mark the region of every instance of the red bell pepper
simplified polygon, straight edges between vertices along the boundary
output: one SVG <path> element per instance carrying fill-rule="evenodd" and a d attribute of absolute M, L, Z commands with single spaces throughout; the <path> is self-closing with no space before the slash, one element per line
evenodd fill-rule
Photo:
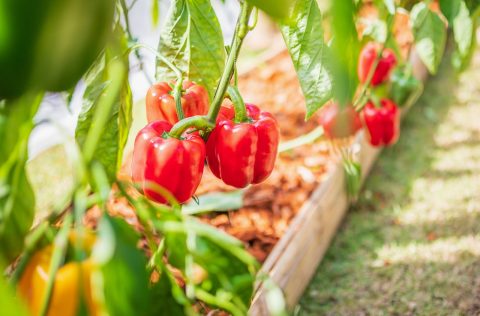
<path fill-rule="evenodd" d="M 151 122 L 161 120 L 174 124 L 179 121 L 176 111 L 176 105 L 171 84 L 164 82 L 160 82 L 151 86 L 148 91 L 146 97 L 146 109 L 148 122 Z M 190 81 L 183 81 L 183 87 L 184 93 L 182 93 L 181 101 L 182 107 L 185 117 L 190 117 L 196 115 L 203 115 L 207 114 L 209 106 L 209 101 L 208 94 L 205 88 Z"/>
<path fill-rule="evenodd" d="M 400 112 L 396 104 L 392 101 L 388 99 L 382 99 L 380 102 L 382 107 L 376 107 L 372 102 L 368 102 L 365 106 L 362 112 L 365 125 L 368 131 L 368 135 L 370 144 L 377 147 L 382 146 L 388 146 L 394 144 L 398 140 L 400 132 Z"/>
<path fill-rule="evenodd" d="M 168 134 L 172 127 L 170 123 L 163 121 L 155 121 L 144 127 L 138 134 L 135 141 L 132 163 L 132 175 L 134 182 L 139 184 L 143 189 L 144 194 L 149 198 L 160 203 L 167 203 L 165 197 L 158 191 L 158 187 L 168 190 L 175 198 L 180 203 L 185 202 L 191 198 L 195 192 L 200 182 L 203 173 L 205 157 L 206 153 L 204 141 L 197 133 L 187 134 L 183 139 L 172 138 Z"/>
<path fill-rule="evenodd" d="M 227 102 L 220 111 L 216 126 L 211 133 L 207 142 L 207 162 L 213 174 L 217 177 L 223 180 L 226 184 L 239 188 L 243 188 L 250 184 L 255 184 L 264 181 L 272 172 L 275 162 L 277 154 L 279 139 L 279 129 L 276 120 L 270 113 L 262 111 L 256 106 L 251 104 L 246 104 L 248 120 L 245 122 L 234 122 L 234 112 Z"/>
<path fill-rule="evenodd" d="M 379 61 L 372 78 L 370 83 L 372 86 L 376 86 L 386 81 L 389 77 L 391 72 L 396 65 L 397 61 L 396 57 L 393 51 L 389 48 L 385 48 Z M 378 54 L 381 49 L 380 45 L 376 43 L 370 42 L 364 46 L 360 54 L 358 66 L 358 74 L 360 82 L 364 83 L 367 81 L 368 75 L 376 59 Z"/>
<path fill-rule="evenodd" d="M 323 127 L 325 136 L 330 139 L 343 138 L 355 135 L 356 132 L 362 128 L 362 124 L 359 116 L 351 104 L 341 109 L 339 108 L 338 104 L 332 102 L 323 107 L 319 112 L 319 124 Z"/>

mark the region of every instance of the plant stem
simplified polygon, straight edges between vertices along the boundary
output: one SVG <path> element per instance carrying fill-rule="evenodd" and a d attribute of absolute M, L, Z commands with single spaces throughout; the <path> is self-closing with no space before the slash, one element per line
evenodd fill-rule
<path fill-rule="evenodd" d="M 206 116 L 195 116 L 189 117 L 178 122 L 173 126 L 169 133 L 169 135 L 176 138 L 180 138 L 182 135 L 188 128 L 195 127 L 196 129 L 203 130 L 213 129 L 215 126 L 215 124 L 210 122 Z"/>
<path fill-rule="evenodd" d="M 364 98 L 372 80 L 376 69 L 382 57 L 385 47 L 385 46 L 388 41 L 390 37 L 390 32 L 387 32 L 387 35 L 383 44 L 375 59 L 373 64 L 370 69 L 366 80 L 359 95 L 355 101 L 353 105 L 357 112 L 361 111 L 366 103 L 367 102 L 362 102 Z M 387 29 L 390 29 L 393 22 L 393 17 L 389 15 L 387 23 Z"/>
<path fill-rule="evenodd" d="M 156 58 L 160 60 L 168 66 L 175 74 L 177 78 L 173 91 L 175 101 L 176 105 L 176 112 L 180 121 L 184 118 L 184 114 L 183 109 L 181 105 L 181 95 L 182 89 L 183 79 L 181 71 L 166 58 L 154 49 L 146 45 L 140 44 L 135 44 L 128 49 L 131 50 L 135 50 L 138 48 L 145 48 L 149 50 L 155 54 Z"/>
<path fill-rule="evenodd" d="M 25 244 L 25 248 L 23 253 L 17 266 L 13 272 L 10 279 L 10 283 L 15 286 L 19 281 L 29 261 L 36 249 L 38 242 L 43 238 L 45 233 L 49 227 L 49 223 L 43 221 L 36 229 L 32 231 L 26 240 Z"/>
<path fill-rule="evenodd" d="M 302 135 L 294 139 L 284 142 L 280 144 L 278 149 L 279 153 L 282 153 L 296 148 L 313 142 L 324 135 L 324 132 L 323 127 L 319 126 L 307 134 Z"/>
<path fill-rule="evenodd" d="M 128 7 L 125 0 L 121 0 L 120 3 L 121 6 L 125 24 L 125 30 L 128 36 L 128 40 L 131 42 L 135 42 L 136 41 L 132 34 L 130 26 L 130 23 L 128 15 L 128 11 L 132 8 L 136 1 L 136 0 L 133 1 L 130 7 Z M 143 58 L 137 50 L 135 50 L 135 55 L 140 64 L 140 69 L 144 75 L 147 81 L 151 84 L 153 83 L 152 80 L 144 68 Z"/>
<path fill-rule="evenodd" d="M 226 91 L 234 72 L 235 64 L 244 39 L 249 30 L 249 18 L 253 7 L 246 1 L 241 2 L 241 12 L 236 27 L 229 54 L 227 60 L 225 68 L 219 83 L 215 92 L 215 95 L 209 110 L 208 119 L 211 123 L 215 123 L 217 117 Z"/>
<path fill-rule="evenodd" d="M 248 120 L 248 117 L 244 101 L 239 92 L 237 87 L 232 86 L 228 86 L 227 93 L 231 100 L 234 106 L 235 114 L 235 122 L 239 123 L 244 122 Z"/>
<path fill-rule="evenodd" d="M 71 214 L 68 214 L 55 240 L 55 247 L 50 261 L 49 272 L 46 291 L 42 302 L 40 315 L 43 316 L 47 315 L 48 310 L 50 302 L 57 271 L 61 266 L 64 259 L 68 244 L 68 234 L 70 230 L 70 226 L 73 220 Z"/>
<path fill-rule="evenodd" d="M 179 120 L 183 120 L 185 118 L 181 102 L 181 97 L 183 82 L 183 78 L 181 77 L 177 79 L 173 92 L 176 108 L 176 110 L 177 116 Z"/>

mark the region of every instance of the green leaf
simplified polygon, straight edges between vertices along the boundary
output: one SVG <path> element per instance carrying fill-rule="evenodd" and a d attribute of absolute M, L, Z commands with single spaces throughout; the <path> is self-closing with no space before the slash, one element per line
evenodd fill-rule
<path fill-rule="evenodd" d="M 164 232 L 165 237 L 166 253 L 169 259 L 169 263 L 183 271 L 184 275 L 188 275 L 189 263 L 188 258 L 192 258 L 193 262 L 204 269 L 208 277 L 194 285 L 196 295 L 200 295 L 199 299 L 208 300 L 208 304 L 222 308 L 235 315 L 246 314 L 252 297 L 257 265 L 255 259 L 244 250 L 240 242 L 230 242 L 231 237 L 193 218 L 185 218 L 186 222 L 167 223 L 159 228 Z"/>
<path fill-rule="evenodd" d="M 122 88 L 117 95 L 113 97 L 114 102 L 109 118 L 108 122 L 104 128 L 102 133 L 98 135 L 100 139 L 95 151 L 95 160 L 99 161 L 104 167 L 110 180 L 113 181 L 122 162 L 124 148 L 128 138 L 128 134 L 132 123 L 132 96 L 127 74 L 125 74 L 123 79 Z M 119 79 L 111 77 L 108 71 L 108 63 L 119 56 L 123 56 L 123 61 L 126 66 L 124 71 L 128 71 L 128 55 L 123 53 L 126 46 L 126 37 L 124 33 L 117 28 L 117 32 L 119 43 L 119 48 L 111 48 L 100 58 L 87 75 L 85 80 L 87 85 L 83 98 L 83 105 L 78 120 L 75 135 L 76 140 L 80 146 L 84 145 L 89 131 L 92 126 L 92 121 L 100 103 L 101 97 L 106 93 L 107 89 L 112 82 Z"/>
<path fill-rule="evenodd" d="M 273 18 L 279 19 L 283 19 L 288 18 L 292 7 L 292 3 L 298 4 L 300 2 L 307 2 L 309 1 L 297 0 L 293 1 L 289 0 L 246 0 L 250 3 L 263 11 Z"/>
<path fill-rule="evenodd" d="M 198 197 L 198 203 L 193 201 L 187 204 L 182 207 L 182 213 L 191 215 L 214 211 L 223 211 L 239 209 L 243 206 L 243 199 L 245 191 L 243 190 L 238 190 L 230 192 L 214 192 L 205 194 Z"/>
<path fill-rule="evenodd" d="M 20 300 L 18 296 L 15 293 L 14 289 L 10 287 L 3 275 L 0 279 L 0 304 L 3 316 L 25 316 L 29 315 L 24 302 Z M 4 271 L 4 267 L 0 265 L 0 271 Z"/>
<path fill-rule="evenodd" d="M 387 10 L 390 15 L 394 15 L 396 10 L 395 5 L 395 1 L 393 0 L 383 0 L 384 4 L 387 9 Z"/>
<path fill-rule="evenodd" d="M 407 105 L 407 102 L 412 94 L 419 89 L 422 84 L 413 74 L 411 69 L 411 65 L 408 64 L 404 67 L 396 68 L 392 74 L 390 79 L 391 83 L 389 94 L 391 98 L 398 106 L 403 107 Z"/>
<path fill-rule="evenodd" d="M 152 24 L 155 26 L 157 26 L 159 18 L 159 0 L 152 0 L 151 10 Z"/>
<path fill-rule="evenodd" d="M 100 267 L 102 280 L 94 285 L 102 287 L 105 304 L 110 315 L 149 315 L 149 309 L 151 302 L 151 298 L 148 287 L 149 279 L 146 269 L 147 260 L 145 256 L 137 247 L 139 237 L 129 224 L 118 218 L 112 218 L 106 215 L 100 221 L 98 230 L 99 236 L 92 253 L 92 258 Z"/>
<path fill-rule="evenodd" d="M 359 43 L 355 25 L 354 14 L 355 9 L 353 5 L 352 1 L 333 1 L 331 11 L 331 25 L 333 37 L 333 42 L 331 46 L 331 52 L 332 56 L 331 61 L 333 71 L 334 85 L 334 97 L 342 106 L 352 102 L 353 96 L 356 90 L 358 81 L 357 76 L 357 65 L 359 53 Z"/>
<path fill-rule="evenodd" d="M 361 167 L 360 163 L 354 161 L 349 159 L 343 159 L 342 164 L 343 162 L 343 167 L 344 171 L 346 186 L 346 190 L 348 198 L 353 201 L 357 200 L 361 187 L 361 175 L 362 177 Z"/>
<path fill-rule="evenodd" d="M 25 96 L 16 101 L 0 103 L 0 138 L 2 142 L 0 150 L 0 257 L 8 261 L 14 259 L 23 249 L 25 237 L 32 225 L 35 211 L 35 197 L 25 171 L 25 167 L 28 156 L 27 148 L 29 135 L 33 127 L 33 118 L 42 99 L 42 95 L 36 96 Z"/>
<path fill-rule="evenodd" d="M 473 26 L 473 22 L 470 17 L 470 13 L 466 5 L 463 1 L 460 1 L 459 10 L 453 21 L 453 30 L 455 42 L 457 45 L 458 50 L 461 56 L 467 56 L 473 43 L 475 35 Z"/>
<path fill-rule="evenodd" d="M 306 1 L 297 1 L 293 11 L 292 17 L 296 22 L 296 24 L 282 23 L 281 28 L 282 33 L 295 67 L 306 102 L 307 111 L 306 118 L 308 119 L 332 97 L 332 78 L 327 66 L 327 59 L 326 61 L 328 47 L 324 41 L 324 34 L 322 26 L 322 16 L 316 0 L 308 0 Z"/>
<path fill-rule="evenodd" d="M 365 26 L 362 33 L 362 38 L 366 37 L 368 42 L 372 40 L 379 43 L 383 43 L 386 41 L 387 37 L 387 26 L 386 22 L 379 19 L 374 19 L 368 18 L 370 19 L 362 19 L 362 24 L 365 25 Z"/>
<path fill-rule="evenodd" d="M 439 2 L 442 12 L 448 20 L 453 30 L 454 39 L 456 46 L 452 57 L 454 66 L 460 70 L 465 68 L 473 55 L 476 40 L 475 33 L 475 23 L 466 4 L 463 0 L 443 0 Z"/>
<path fill-rule="evenodd" d="M 223 35 L 217 18 L 209 0 L 176 0 L 172 2 L 166 23 L 163 27 L 160 36 L 158 51 L 178 68 L 179 68 L 185 77 L 205 87 L 209 93 L 210 99 L 212 99 L 215 89 L 220 78 L 225 64 L 225 57 Z M 173 70 L 160 60 L 157 61 L 156 76 L 157 80 L 162 81 L 175 80 L 176 76 Z"/>
<path fill-rule="evenodd" d="M 415 48 L 420 58 L 431 74 L 435 74 L 443 56 L 446 42 L 446 29 L 443 22 L 439 16 L 428 8 L 427 4 L 422 2 L 417 4 L 413 7 L 410 15 L 415 42 Z"/>
<path fill-rule="evenodd" d="M 173 295 L 173 288 L 179 286 L 175 284 L 175 280 L 170 277 L 169 271 L 165 268 L 161 273 L 160 279 L 157 283 L 153 284 L 150 290 L 152 297 L 151 316 L 180 316 L 185 315 L 185 308 L 180 304 L 176 301 Z"/>

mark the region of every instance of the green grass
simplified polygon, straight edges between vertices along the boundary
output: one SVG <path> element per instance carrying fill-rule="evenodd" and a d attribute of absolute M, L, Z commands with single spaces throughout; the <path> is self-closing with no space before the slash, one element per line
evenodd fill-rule
<path fill-rule="evenodd" d="M 409 113 L 402 125 L 402 135 L 398 144 L 382 153 L 366 183 L 357 204 L 352 207 L 336 237 L 296 309 L 296 315 L 475 315 L 480 312 L 480 103 L 480 73 L 475 71 L 480 62 L 477 58 L 469 70 L 458 78 L 448 64 L 443 65 L 438 76 L 430 80 L 422 97 Z"/>

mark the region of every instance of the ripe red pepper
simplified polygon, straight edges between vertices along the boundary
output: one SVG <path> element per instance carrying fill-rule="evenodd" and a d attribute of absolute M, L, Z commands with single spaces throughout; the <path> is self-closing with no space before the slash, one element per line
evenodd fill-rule
<path fill-rule="evenodd" d="M 385 48 L 380 59 L 370 83 L 372 86 L 376 86 L 386 81 L 389 77 L 391 72 L 396 65 L 397 61 L 396 57 L 393 51 L 389 48 Z M 376 43 L 370 42 L 364 46 L 360 54 L 358 66 L 358 74 L 360 82 L 365 83 L 367 80 L 369 72 L 374 63 L 379 51 L 381 50 L 381 46 Z"/>
<path fill-rule="evenodd" d="M 394 144 L 398 140 L 400 132 L 400 112 L 396 104 L 389 99 L 383 99 L 380 101 L 381 107 L 377 108 L 372 102 L 368 102 L 365 106 L 362 112 L 365 125 L 368 130 L 369 141 L 371 145 L 376 147 L 383 146 L 388 146 Z"/>
<path fill-rule="evenodd" d="M 167 134 L 171 130 L 172 125 L 165 121 L 155 121 L 144 127 L 138 134 L 135 141 L 132 163 L 132 175 L 134 182 L 140 184 L 143 189 L 144 194 L 149 198 L 160 203 L 166 203 L 166 199 L 151 183 L 155 184 L 169 191 L 176 199 L 180 203 L 185 202 L 191 198 L 195 192 L 200 182 L 203 172 L 206 152 L 204 142 L 200 136 L 196 133 L 186 134 L 185 138 L 179 139 L 171 137 Z"/>
<path fill-rule="evenodd" d="M 323 127 L 325 136 L 330 139 L 343 138 L 355 135 L 357 131 L 363 127 L 359 116 L 351 104 L 341 109 L 339 108 L 338 104 L 332 102 L 323 107 L 319 112 L 319 124 Z"/>
<path fill-rule="evenodd" d="M 248 120 L 245 122 L 234 122 L 234 111 L 228 105 L 222 106 L 216 126 L 211 133 L 207 142 L 207 162 L 211 170 L 215 176 L 221 179 L 227 184 L 241 189 L 251 183 L 255 184 L 264 181 L 272 172 L 275 162 L 278 148 L 279 138 L 279 129 L 276 120 L 270 113 L 262 111 L 256 106 L 251 104 L 246 104 Z"/>
<path fill-rule="evenodd" d="M 148 122 L 151 122 L 161 120 L 174 124 L 179 121 L 176 111 L 176 105 L 171 85 L 166 82 L 160 82 L 151 86 L 148 91 L 146 97 L 146 109 Z M 182 107 L 185 117 L 190 117 L 196 115 L 203 115 L 207 114 L 209 106 L 209 101 L 208 94 L 205 88 L 190 81 L 183 81 L 183 91 L 181 101 Z"/>

